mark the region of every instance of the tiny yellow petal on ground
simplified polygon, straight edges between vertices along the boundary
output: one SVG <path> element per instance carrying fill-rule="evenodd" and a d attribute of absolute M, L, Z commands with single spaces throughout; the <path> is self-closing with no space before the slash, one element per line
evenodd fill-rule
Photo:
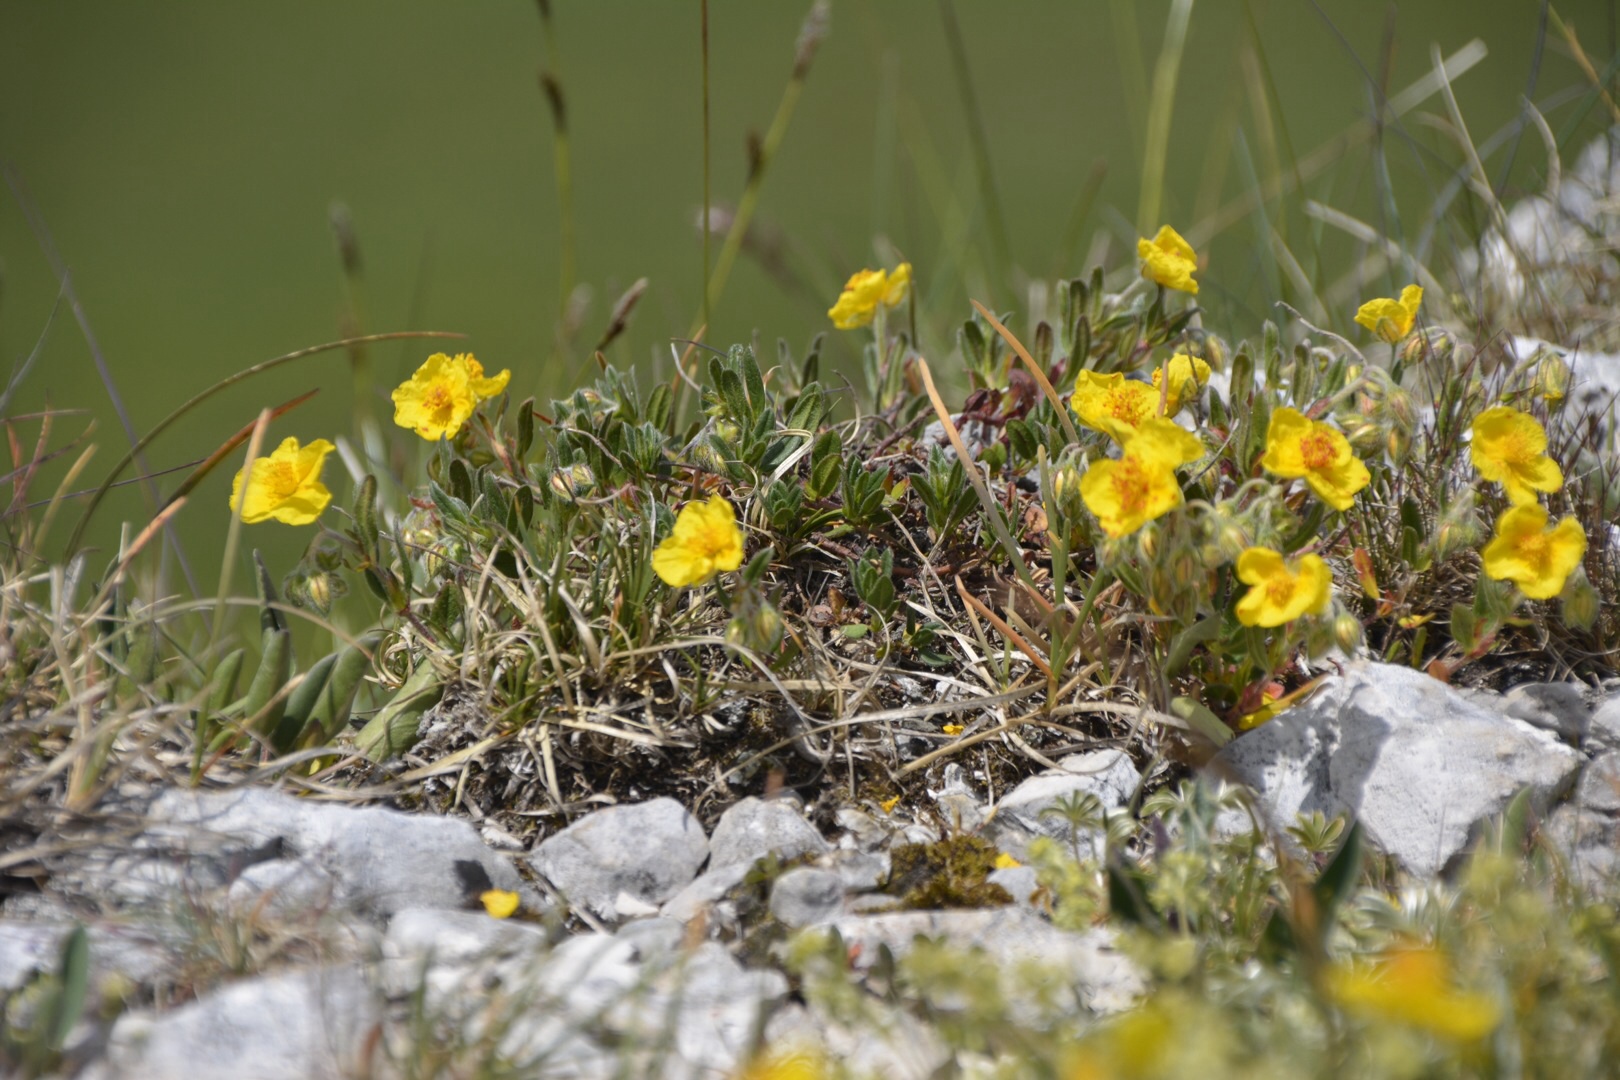
<path fill-rule="evenodd" d="M 481 892 L 480 899 L 489 915 L 498 919 L 508 918 L 518 910 L 520 903 L 520 898 L 517 892 L 495 889 Z"/>
<path fill-rule="evenodd" d="M 690 502 L 680 511 L 672 534 L 657 546 L 652 557 L 652 568 L 666 584 L 676 587 L 696 585 L 708 581 L 718 572 L 737 570 L 743 559 L 744 539 L 731 504 L 717 494 L 704 502 Z"/>
<path fill-rule="evenodd" d="M 942 725 L 942 731 L 945 735 L 954 737 L 961 734 L 965 729 L 965 725 L 954 723 L 950 723 Z"/>
<path fill-rule="evenodd" d="M 995 869 L 1012 869 L 1017 868 L 1023 865 L 1021 862 L 1011 855 L 1005 852 L 999 852 L 994 861 L 994 865 Z"/>
<path fill-rule="evenodd" d="M 325 457 L 336 448 L 328 440 L 318 439 L 301 447 L 296 437 L 288 437 L 268 456 L 256 458 L 248 471 L 247 489 L 241 515 L 244 523 L 253 524 L 272 519 L 291 525 L 304 525 L 313 523 L 330 502 L 333 495 L 319 480 Z M 229 504 L 233 513 L 243 500 L 244 470 L 239 470 L 233 481 Z"/>
<path fill-rule="evenodd" d="M 888 799 L 882 800 L 879 804 L 882 809 L 885 813 L 891 813 L 901 801 L 901 796 L 896 795 Z"/>

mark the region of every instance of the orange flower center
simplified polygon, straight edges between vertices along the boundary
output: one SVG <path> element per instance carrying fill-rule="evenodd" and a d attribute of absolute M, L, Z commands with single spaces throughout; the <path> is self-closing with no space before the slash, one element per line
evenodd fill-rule
<path fill-rule="evenodd" d="M 453 396 L 449 388 L 442 384 L 435 386 L 423 396 L 423 408 L 436 416 L 441 416 L 451 411 L 454 405 Z"/>
<path fill-rule="evenodd" d="M 1515 466 L 1528 464 L 1538 455 L 1532 451 L 1523 431 L 1511 430 L 1503 435 L 1498 441 L 1496 447 L 1497 454 L 1506 464 Z"/>
<path fill-rule="evenodd" d="M 1286 606 L 1293 596 L 1294 588 L 1294 581 L 1288 574 L 1280 574 L 1268 581 L 1265 587 L 1267 598 L 1276 606 Z"/>
<path fill-rule="evenodd" d="M 1108 414 L 1115 419 L 1134 427 L 1140 426 L 1147 414 L 1146 395 L 1130 392 L 1123 385 L 1109 390 L 1104 401 L 1104 407 Z"/>
<path fill-rule="evenodd" d="M 1151 486 L 1150 477 L 1139 461 L 1127 455 L 1119 463 L 1119 467 L 1114 470 L 1111 478 L 1113 491 L 1119 502 L 1122 516 L 1134 516 L 1143 512 L 1149 499 Z"/>
<path fill-rule="evenodd" d="M 1540 567 L 1547 564 L 1550 545 L 1550 536 L 1545 532 L 1522 535 L 1516 542 L 1517 554 L 1527 562 L 1534 566 Z"/>
<path fill-rule="evenodd" d="M 292 463 L 285 461 L 273 461 L 261 480 L 277 500 L 284 500 L 294 495 L 298 491 L 300 480 L 298 474 Z"/>
<path fill-rule="evenodd" d="M 1319 470 L 1327 468 L 1333 464 L 1336 456 L 1334 441 L 1327 431 L 1316 430 L 1301 439 L 1300 450 L 1303 463 L 1308 470 Z"/>

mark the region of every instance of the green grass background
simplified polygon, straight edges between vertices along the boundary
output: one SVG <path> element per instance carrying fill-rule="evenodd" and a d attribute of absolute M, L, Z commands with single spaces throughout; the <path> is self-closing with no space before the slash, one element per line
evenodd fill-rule
<path fill-rule="evenodd" d="M 511 367 L 516 394 L 562 392 L 579 376 L 578 363 L 557 361 L 558 223 L 549 120 L 536 80 L 546 54 L 535 5 L 517 0 L 212 3 L 32 3 L 0 2 L 0 149 L 49 225 L 137 427 L 145 428 L 206 383 L 256 361 L 336 336 L 343 291 L 327 215 L 334 199 L 351 207 L 363 251 L 365 327 L 461 330 L 487 367 Z M 781 235 L 797 285 L 785 286 L 744 257 L 716 313 L 710 339 L 723 344 L 759 330 L 801 344 L 817 330 L 844 274 L 874 260 L 872 237 L 887 236 L 916 264 L 924 302 L 935 311 L 962 312 L 984 275 L 942 272 L 951 216 L 970 215 L 970 261 L 984 266 L 985 218 L 937 2 L 839 2 L 784 147 L 766 182 L 760 224 Z M 701 133 L 697 3 L 597 0 L 554 5 L 572 131 L 579 278 L 596 294 L 583 336 L 594 341 L 619 290 L 643 274 L 652 284 L 615 358 L 642 362 L 693 323 L 700 292 Z M 1088 270 L 1054 262 L 1079 189 L 1099 159 L 1109 172 L 1078 249 L 1100 228 L 1127 239 L 1136 211 L 1146 95 L 1103 1 L 958 3 L 1015 266 L 1034 275 Z M 1268 65 L 1288 146 L 1302 154 L 1370 113 L 1368 75 L 1379 72 L 1387 8 L 1364 0 L 1201 0 L 1194 9 L 1171 133 L 1164 218 L 1185 225 L 1199 206 L 1243 192 L 1247 164 L 1231 157 L 1219 192 L 1209 178 L 1243 137 L 1264 172 L 1238 56 L 1253 39 Z M 1431 41 L 1449 53 L 1479 36 L 1491 54 L 1455 87 L 1477 140 L 1514 118 L 1529 75 L 1539 6 L 1534 0 L 1427 0 L 1399 5 L 1390 86 L 1398 89 L 1428 70 Z M 716 0 L 711 4 L 714 198 L 733 203 L 745 180 L 744 133 L 766 128 L 781 92 L 806 4 Z M 200 458 L 265 405 L 319 385 L 321 396 L 273 430 L 307 439 L 351 430 L 354 404 L 345 360 L 333 353 L 231 391 L 158 442 L 149 458 L 158 469 Z M 0 196 L 0 357 L 9 365 L 27 354 L 45 328 L 58 286 L 10 193 Z M 125 446 L 81 335 L 64 307 L 48 330 L 40 363 L 17 405 L 88 408 L 103 448 L 81 487 L 98 480 Z M 1261 317 L 1252 227 L 1240 224 L 1214 243 L 1204 299 L 1231 335 L 1254 333 Z M 203 582 L 214 580 L 230 473 L 222 469 L 180 520 Z M 1309 190 L 1376 222 L 1373 171 L 1362 153 Z M 1419 213 L 1445 174 L 1395 139 L 1389 162 L 1399 202 Z M 1612 4 L 1582 0 L 1558 5 L 1594 57 L 1612 55 Z M 1169 3 L 1134 3 L 1142 67 L 1150 78 Z M 431 347 L 409 343 L 376 351 L 382 389 L 415 366 Z M 1544 54 L 1537 95 L 1579 83 L 1578 71 L 1555 42 Z M 119 518 L 145 521 L 140 498 L 128 488 L 104 507 L 95 538 L 111 544 Z M 247 538 L 291 558 L 309 534 L 265 524 Z M 1514 180 L 1534 187 L 1544 163 L 1533 135 L 1517 153 Z M 1024 305 L 1002 281 L 1002 303 Z"/>

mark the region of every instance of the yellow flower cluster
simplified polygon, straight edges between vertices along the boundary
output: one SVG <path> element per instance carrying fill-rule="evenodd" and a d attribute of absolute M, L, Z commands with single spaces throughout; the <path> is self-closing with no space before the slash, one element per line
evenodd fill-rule
<path fill-rule="evenodd" d="M 1103 374 L 1089 370 L 1079 372 L 1070 404 L 1081 424 L 1107 434 L 1122 446 L 1134 436 L 1144 421 L 1156 417 L 1173 416 L 1194 399 L 1210 378 L 1210 367 L 1204 360 L 1177 353 L 1167 364 L 1155 369 L 1150 382 L 1128 378 L 1122 373 Z M 1167 390 L 1163 385 L 1166 377 L 1170 382 Z"/>
<path fill-rule="evenodd" d="M 679 512 L 672 534 L 657 546 L 652 557 L 652 568 L 665 583 L 674 587 L 692 586 L 708 581 L 720 571 L 732 571 L 740 568 L 744 550 L 744 539 L 731 504 L 716 494 L 703 503 L 690 502 Z"/>
<path fill-rule="evenodd" d="M 1512 506 L 1497 519 L 1496 534 L 1480 554 L 1485 574 L 1495 580 L 1510 580 L 1530 599 L 1548 599 L 1561 594 L 1569 577 L 1580 565 L 1586 551 L 1586 536 L 1578 521 L 1569 516 L 1550 527 L 1548 512 L 1537 502 L 1537 492 L 1553 492 L 1563 486 L 1562 469 L 1546 453 L 1547 435 L 1535 418 L 1509 406 L 1495 406 L 1477 415 L 1471 429 L 1470 455 L 1474 466 L 1484 480 L 1501 484 Z"/>
<path fill-rule="evenodd" d="M 872 322 L 879 307 L 894 308 L 905 302 L 910 290 L 912 271 L 911 263 L 902 263 L 891 272 L 863 269 L 850 277 L 837 301 L 827 314 L 838 329 L 856 329 L 867 326 Z"/>

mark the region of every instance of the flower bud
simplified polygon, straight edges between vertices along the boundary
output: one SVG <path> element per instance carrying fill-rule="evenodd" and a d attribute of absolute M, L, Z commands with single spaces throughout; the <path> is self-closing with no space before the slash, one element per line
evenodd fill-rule
<path fill-rule="evenodd" d="M 1600 608 L 1600 598 L 1595 588 L 1590 584 L 1583 571 L 1578 569 L 1569 579 L 1562 594 L 1561 607 L 1562 620 L 1568 627 L 1588 631 L 1596 622 Z"/>
<path fill-rule="evenodd" d="M 309 576 L 305 583 L 305 594 L 312 608 L 324 616 L 330 613 L 332 599 L 331 576 L 323 572 Z"/>
<path fill-rule="evenodd" d="M 1563 357 L 1549 349 L 1543 349 L 1536 373 L 1535 391 L 1546 401 L 1556 405 L 1563 401 L 1567 393 L 1571 379 L 1571 371 Z"/>
<path fill-rule="evenodd" d="M 1139 554 L 1145 562 L 1153 562 L 1158 554 L 1159 546 L 1159 538 L 1157 526 L 1150 522 L 1142 527 L 1137 534 Z"/>
<path fill-rule="evenodd" d="M 1342 612 L 1333 620 L 1333 631 L 1335 643 L 1342 652 L 1352 656 L 1362 641 L 1363 629 L 1359 619 L 1347 612 Z"/>

